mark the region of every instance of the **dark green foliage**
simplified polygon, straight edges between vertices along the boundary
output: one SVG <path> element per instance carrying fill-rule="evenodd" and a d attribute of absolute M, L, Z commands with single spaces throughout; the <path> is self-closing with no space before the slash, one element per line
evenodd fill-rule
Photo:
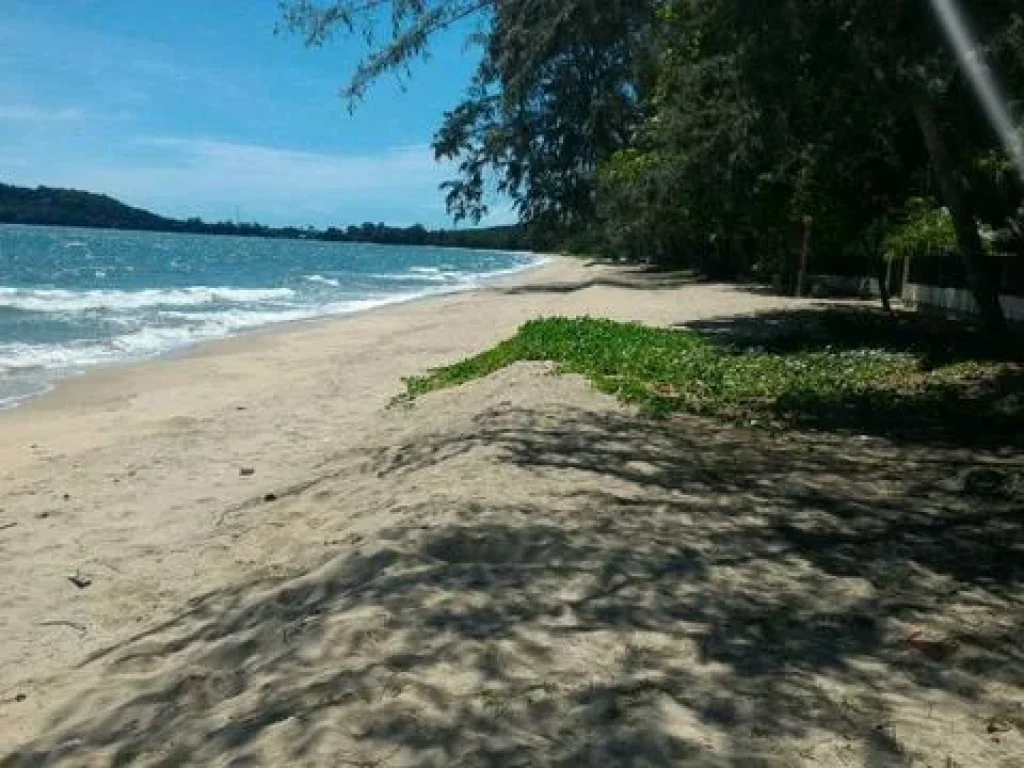
<path fill-rule="evenodd" d="M 460 177 L 447 184 L 449 210 L 458 218 L 476 219 L 486 211 L 489 178 L 498 191 L 514 199 L 523 220 L 552 228 L 577 226 L 593 220 L 598 167 L 616 152 L 629 144 L 646 111 L 646 88 L 652 80 L 652 42 L 656 0 L 618 0 L 599 4 L 582 0 L 531 0 L 527 2 L 496 4 L 488 18 L 482 62 L 465 101 L 445 117 L 434 144 L 437 157 L 459 161 Z"/>
<path fill-rule="evenodd" d="M 426 52 L 432 36 L 474 19 L 467 34 L 483 51 L 479 72 L 463 103 L 446 116 L 434 142 L 437 155 L 459 162 L 459 176 L 446 186 L 450 211 L 458 218 L 480 216 L 494 188 L 514 199 L 523 220 L 546 230 L 547 236 L 620 258 L 693 266 L 715 276 L 754 275 L 792 290 L 801 254 L 810 253 L 811 272 L 878 277 L 884 273 L 885 231 L 911 198 L 942 198 L 967 279 L 992 331 L 1001 327 L 992 259 L 979 242 L 977 223 L 1004 233 L 1023 196 L 1020 181 L 983 113 L 928 0 L 824 0 L 738 3 L 725 0 L 533 0 L 341 1 L 285 0 L 285 21 L 318 45 L 335 29 L 364 35 L 371 45 L 347 92 L 357 98 L 373 79 Z M 1016 0 L 985 0 L 966 7 L 980 44 L 977 54 L 997 71 L 1011 94 L 1024 85 L 1024 17 Z"/>
<path fill-rule="evenodd" d="M 477 356 L 408 380 L 406 397 L 415 397 L 480 378 L 519 361 L 551 361 L 560 372 L 584 374 L 597 388 L 658 415 L 681 411 L 767 427 L 794 426 L 843 429 L 901 435 L 1016 440 L 1024 424 L 1024 366 L 996 355 L 985 355 L 977 334 L 904 317 L 894 329 L 887 317 L 867 313 L 812 313 L 761 318 L 759 332 L 708 327 L 709 333 L 655 328 L 588 318 L 552 318 L 527 322 L 516 336 Z"/>
<path fill-rule="evenodd" d="M 180 226 L 180 223 L 137 208 L 130 207 L 107 196 L 76 190 L 41 187 L 34 189 L 0 184 L 0 223 L 93 227 L 116 227 L 143 230 L 168 230 Z"/>
<path fill-rule="evenodd" d="M 941 196 L 950 213 L 946 241 L 959 253 L 966 277 L 991 331 L 1000 331 L 1003 323 L 995 297 L 997 268 L 978 237 L 978 221 L 999 230 L 1021 199 L 1020 182 L 983 113 L 928 2 L 878 0 L 751 3 L 673 1 L 663 15 L 663 51 L 652 115 L 634 148 L 616 158 L 604 171 L 602 210 L 611 243 L 627 232 L 630 250 L 646 250 L 648 259 L 682 258 L 709 271 L 772 274 L 780 287 L 793 287 L 799 252 L 809 243 L 811 271 L 875 276 L 883 273 L 884 231 L 911 197 Z M 971 4 L 968 9 L 983 47 L 977 53 L 995 65 L 1008 83 L 1024 83 L 1024 43 L 1019 6 L 1006 0 Z"/>
<path fill-rule="evenodd" d="M 616 151 L 628 146 L 647 109 L 646 87 L 653 81 L 656 12 L 663 0 L 521 0 L 513 3 L 490 0 L 442 0 L 432 3 L 404 0 L 365 3 L 360 0 L 320 3 L 305 0 L 283 0 L 283 26 L 303 35 L 308 45 L 322 45 L 336 30 L 368 43 L 366 54 L 344 91 L 351 103 L 359 100 L 373 80 L 388 72 L 404 73 L 409 62 L 425 54 L 433 36 L 458 26 L 481 51 L 481 62 L 463 102 L 445 116 L 433 142 L 437 156 L 458 163 L 459 176 L 444 186 L 450 211 L 456 219 L 480 220 L 495 190 L 512 198 L 523 220 L 556 231 L 592 223 L 598 167 Z"/>
<path fill-rule="evenodd" d="M 365 223 L 359 227 L 351 226 L 344 229 L 332 228 L 316 233 L 316 238 L 331 241 L 372 243 L 386 245 L 422 245 L 479 249 L 506 250 L 538 250 L 538 243 L 525 228 L 518 226 L 506 226 L 452 230 L 429 230 L 418 224 L 404 228 Z"/>

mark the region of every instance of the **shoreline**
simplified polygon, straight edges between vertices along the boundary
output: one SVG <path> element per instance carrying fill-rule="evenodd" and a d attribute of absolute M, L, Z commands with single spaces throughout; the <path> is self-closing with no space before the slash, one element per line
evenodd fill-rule
<path fill-rule="evenodd" d="M 384 297 L 379 304 L 349 311 L 321 314 L 303 318 L 282 320 L 230 331 L 222 336 L 197 340 L 151 355 L 92 364 L 78 369 L 45 369 L 40 370 L 42 382 L 39 390 L 0 400 L 0 426 L 5 413 L 19 411 L 35 402 L 55 395 L 66 385 L 91 375 L 123 369 L 127 367 L 183 358 L 200 353 L 204 347 L 256 335 L 284 333 L 316 323 L 328 323 L 425 301 L 436 300 L 455 295 L 484 291 L 491 287 L 499 287 L 510 281 L 542 269 L 567 257 L 556 254 L 495 250 L 494 253 L 511 253 L 528 255 L 535 261 L 520 268 L 503 270 L 483 276 L 473 285 L 416 294 Z M 457 251 L 466 249 L 443 246 L 425 246 L 431 248 Z"/>
<path fill-rule="evenodd" d="M 91 423 L 89 429 L 81 436 L 85 445 L 98 443 L 110 414 L 107 403 L 123 404 L 137 400 L 156 400 L 168 377 L 176 382 L 192 364 L 214 364 L 219 358 L 229 361 L 251 355 L 258 356 L 263 345 L 287 346 L 293 338 L 344 339 L 344 330 L 365 324 L 374 327 L 378 320 L 400 324 L 411 313 L 482 298 L 492 291 L 530 285 L 551 276 L 565 276 L 583 268 L 578 260 L 546 253 L 542 263 L 504 275 L 472 288 L 425 295 L 349 313 L 267 324 L 223 337 L 199 341 L 151 358 L 96 365 L 74 375 L 58 377 L 46 391 L 23 399 L 12 407 L 0 409 L 0 492 L 3 488 L 4 469 L 13 473 L 33 460 L 21 448 L 60 440 L 65 425 L 58 420 L 64 413 Z M 422 372 L 419 368 L 396 371 L 395 386 L 399 386 L 401 377 Z M 133 414 L 138 421 L 146 421 L 146 413 Z M 160 413 L 162 403 L 154 406 L 154 412 Z M 442 358 L 439 365 L 450 361 Z"/>

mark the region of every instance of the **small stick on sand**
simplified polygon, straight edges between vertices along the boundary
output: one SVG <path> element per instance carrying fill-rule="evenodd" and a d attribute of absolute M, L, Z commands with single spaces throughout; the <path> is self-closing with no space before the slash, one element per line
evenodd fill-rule
<path fill-rule="evenodd" d="M 19 522 L 9 522 L 11 523 L 0 524 L 0 531 L 1 531 L 13 528 L 17 526 Z"/>
<path fill-rule="evenodd" d="M 85 589 L 92 585 L 92 580 L 76 571 L 75 575 L 68 577 L 68 580 L 75 586 L 80 589 Z"/>
<path fill-rule="evenodd" d="M 82 634 L 87 634 L 88 630 L 87 627 L 79 623 L 65 620 L 55 620 L 51 621 L 38 622 L 38 626 L 49 627 L 68 627 Z"/>

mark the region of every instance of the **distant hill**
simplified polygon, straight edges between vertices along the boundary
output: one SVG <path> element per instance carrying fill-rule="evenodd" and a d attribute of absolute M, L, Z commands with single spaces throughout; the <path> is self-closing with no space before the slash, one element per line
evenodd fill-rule
<path fill-rule="evenodd" d="M 34 189 L 0 184 L 0 223 L 9 223 L 54 226 L 68 226 L 155 230 L 174 230 L 181 227 L 180 223 L 145 210 L 126 205 L 108 196 L 78 190 L 41 187 Z"/>
<path fill-rule="evenodd" d="M 312 239 L 347 242 L 364 242 L 395 245 L 429 245 L 483 249 L 530 250 L 539 247 L 521 226 L 512 226 L 451 230 L 429 230 L 419 225 L 408 227 L 393 227 L 380 223 L 321 230 L 294 227 L 274 228 L 254 223 L 221 222 L 207 223 L 196 217 L 184 221 L 163 217 L 146 210 L 129 206 L 109 196 L 78 190 L 44 187 L 30 188 L 0 184 L 0 224 L 83 227 L 296 239 Z"/>

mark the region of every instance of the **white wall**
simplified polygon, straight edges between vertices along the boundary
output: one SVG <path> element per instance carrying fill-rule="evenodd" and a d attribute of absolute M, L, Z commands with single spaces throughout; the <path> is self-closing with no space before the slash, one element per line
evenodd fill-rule
<path fill-rule="evenodd" d="M 920 305 L 939 308 L 955 312 L 974 314 L 978 312 L 977 304 L 969 291 L 963 289 L 945 288 L 924 284 L 906 283 L 903 289 L 902 298 L 905 304 L 913 306 Z M 1024 297 L 1002 295 L 1000 299 L 1007 318 L 1016 321 L 1024 321 Z"/>

